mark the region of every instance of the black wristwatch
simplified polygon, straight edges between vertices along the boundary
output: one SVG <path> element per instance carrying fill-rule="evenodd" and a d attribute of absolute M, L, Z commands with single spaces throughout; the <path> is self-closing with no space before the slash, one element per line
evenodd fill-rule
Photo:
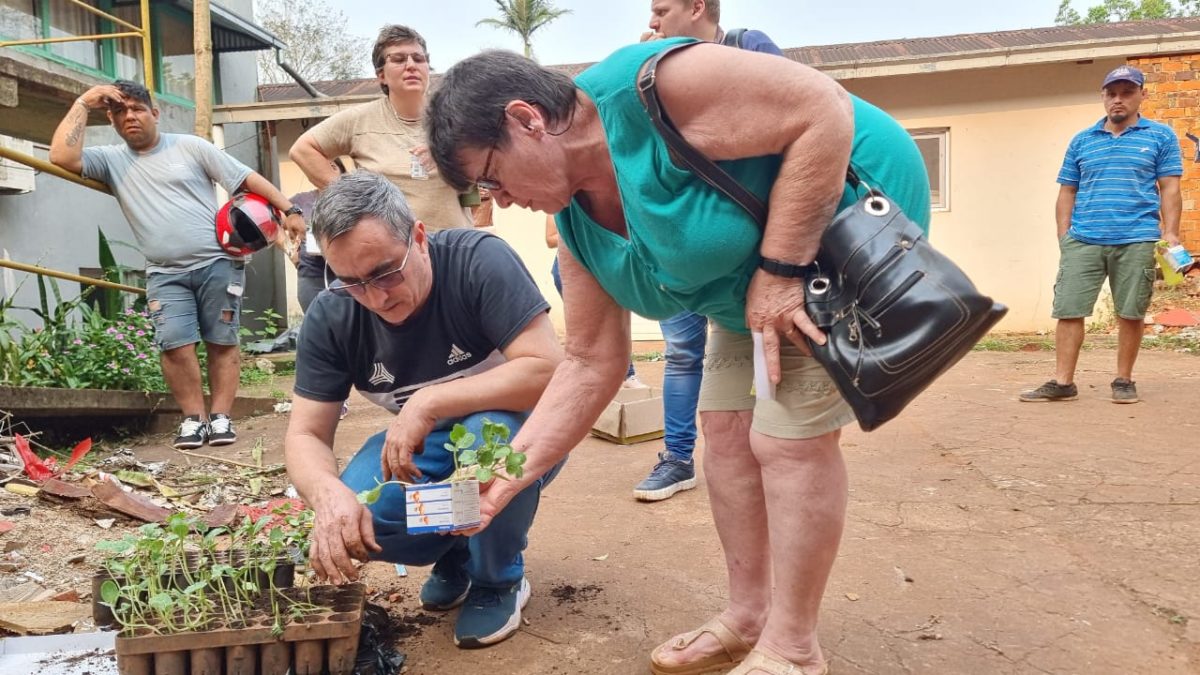
<path fill-rule="evenodd" d="M 815 262 L 804 265 L 799 265 L 788 263 L 774 259 L 763 257 L 759 263 L 759 267 L 770 274 L 781 277 L 790 278 L 804 278 L 817 269 Z"/>
<path fill-rule="evenodd" d="M 303 215 L 303 210 L 298 205 L 294 205 L 284 211 L 285 217 L 296 215 Z"/>

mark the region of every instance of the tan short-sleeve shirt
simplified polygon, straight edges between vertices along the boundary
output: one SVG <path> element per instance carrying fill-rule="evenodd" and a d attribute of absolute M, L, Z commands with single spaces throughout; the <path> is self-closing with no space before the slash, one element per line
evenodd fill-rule
<path fill-rule="evenodd" d="M 382 174 L 402 190 L 416 218 L 424 222 L 428 232 L 473 225 L 459 202 L 459 195 L 436 175 L 420 178 L 412 178 L 413 157 L 410 152 L 412 148 L 427 144 L 421 122 L 404 120 L 396 113 L 385 95 L 377 100 L 338 112 L 308 131 L 327 157 L 349 155 L 358 167 Z"/>

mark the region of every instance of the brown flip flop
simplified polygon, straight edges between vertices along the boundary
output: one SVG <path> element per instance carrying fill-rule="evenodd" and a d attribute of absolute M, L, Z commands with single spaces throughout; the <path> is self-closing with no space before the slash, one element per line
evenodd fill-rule
<path fill-rule="evenodd" d="M 655 675 L 700 675 L 724 669 L 737 664 L 751 652 L 751 646 L 718 617 L 714 617 L 697 629 L 679 636 L 660 645 L 651 652 L 651 672 Z M 661 663 L 658 658 L 659 654 L 686 649 L 706 632 L 714 636 L 722 646 L 723 652 L 687 663 L 672 665 Z"/>
<path fill-rule="evenodd" d="M 781 659 L 760 650 L 754 650 L 747 655 L 738 667 L 731 671 L 726 675 L 748 675 L 756 671 L 770 675 L 829 675 L 829 666 L 827 662 L 821 665 L 821 669 L 817 671 L 806 670 L 801 666 Z"/>

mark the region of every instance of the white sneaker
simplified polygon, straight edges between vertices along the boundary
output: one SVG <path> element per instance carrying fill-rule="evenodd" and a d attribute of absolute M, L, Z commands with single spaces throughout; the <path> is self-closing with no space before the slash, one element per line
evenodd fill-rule
<path fill-rule="evenodd" d="M 648 388 L 648 385 L 641 382 L 636 374 L 627 378 L 622 384 L 622 388 Z"/>

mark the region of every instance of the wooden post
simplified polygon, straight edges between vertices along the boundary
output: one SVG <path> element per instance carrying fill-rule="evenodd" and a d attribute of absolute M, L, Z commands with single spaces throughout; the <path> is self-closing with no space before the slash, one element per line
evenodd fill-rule
<path fill-rule="evenodd" d="M 212 114 L 212 89 L 213 85 L 212 70 L 211 18 L 209 0 L 193 0 L 194 46 L 194 68 L 195 135 L 211 140 Z"/>

